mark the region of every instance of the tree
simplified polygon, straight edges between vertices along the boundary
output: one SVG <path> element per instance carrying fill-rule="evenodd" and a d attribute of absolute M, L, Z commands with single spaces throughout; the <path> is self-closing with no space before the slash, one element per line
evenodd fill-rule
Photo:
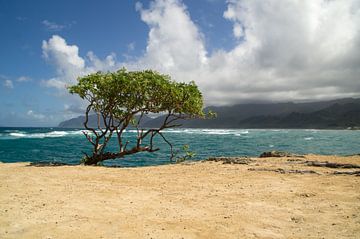
<path fill-rule="evenodd" d="M 152 70 L 140 71 L 128 71 L 124 68 L 116 72 L 111 72 L 105 73 L 99 72 L 79 78 L 77 84 L 72 86 L 68 87 L 70 93 L 77 94 L 83 99 L 87 101 L 88 105 L 86 109 L 84 126 L 87 131 L 83 132 L 87 139 L 92 144 L 92 156 L 85 153 L 84 164 L 89 165 L 95 165 L 105 160 L 114 159 L 141 152 L 154 152 L 160 149 L 154 146 L 154 137 L 159 136 L 170 146 L 171 152 L 171 157 L 173 157 L 173 146 L 163 133 L 164 129 L 181 126 L 175 122 L 180 119 L 199 118 L 204 118 L 202 94 L 194 82 L 186 83 L 180 83 L 171 80 L 170 76 L 161 74 Z M 142 128 L 141 123 L 144 115 L 149 113 L 163 114 L 164 119 L 161 125 L 157 128 Z M 130 126 L 136 127 L 137 135 L 133 146 L 129 147 L 129 141 L 124 142 L 123 132 Z M 108 144 L 113 135 L 117 137 L 118 149 L 115 153 L 107 151 Z M 90 127 L 88 124 L 89 114 L 93 113 L 97 114 L 97 127 Z"/>

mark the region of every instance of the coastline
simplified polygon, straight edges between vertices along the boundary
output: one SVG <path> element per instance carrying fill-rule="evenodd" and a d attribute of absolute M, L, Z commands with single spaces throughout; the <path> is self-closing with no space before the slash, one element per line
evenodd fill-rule
<path fill-rule="evenodd" d="M 116 168 L 81 166 L 49 166 L 41 167 L 29 166 L 29 163 L 0 163 L 0 238 L 74 238 L 74 236 L 81 238 L 360 238 L 360 177 L 355 175 L 335 174 L 335 172 L 357 172 L 360 168 L 337 168 L 310 166 L 308 162 L 327 162 L 360 165 L 360 156 L 339 156 L 307 155 L 303 157 L 257 158 L 240 159 L 235 163 L 224 164 L 223 160 L 214 161 L 188 162 L 181 164 L 131 168 Z"/>

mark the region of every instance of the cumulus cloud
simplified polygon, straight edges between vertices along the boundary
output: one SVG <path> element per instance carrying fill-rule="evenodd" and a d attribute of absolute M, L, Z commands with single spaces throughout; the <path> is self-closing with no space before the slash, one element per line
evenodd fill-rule
<path fill-rule="evenodd" d="M 45 86 L 54 87 L 60 90 L 65 90 L 67 85 L 71 85 L 76 83 L 77 77 L 98 71 L 105 71 L 117 69 L 116 55 L 112 53 L 104 59 L 100 59 L 92 52 L 88 52 L 86 57 L 82 58 L 79 54 L 79 48 L 75 45 L 69 45 L 64 38 L 57 35 L 53 35 L 48 41 L 43 41 L 42 45 L 43 55 L 46 60 L 51 64 L 55 66 L 57 74 L 54 78 L 44 81 Z"/>
<path fill-rule="evenodd" d="M 198 26 L 194 24 L 184 5 L 179 1 L 164 1 L 160 0 L 152 3 L 148 10 L 139 5 L 137 7 L 142 19 L 149 27 L 148 43 L 145 55 L 136 63 L 143 67 L 151 67 L 170 74 L 177 80 L 184 81 L 193 80 L 198 83 L 204 94 L 207 104 L 231 104 L 252 101 L 298 101 L 360 96 L 359 66 L 360 60 L 360 8 L 356 1 L 328 1 L 324 0 L 296 1 L 269 0 L 265 1 L 243 0 L 232 0 L 228 1 L 226 10 L 223 15 L 233 26 L 233 34 L 238 41 L 235 47 L 228 51 L 220 50 L 210 55 L 206 52 L 204 40 Z"/>
<path fill-rule="evenodd" d="M 119 66 L 116 60 L 116 55 L 112 53 L 103 59 L 99 59 L 93 52 L 88 52 L 84 58 L 79 55 L 79 48 L 75 45 L 68 44 L 65 39 L 57 35 L 53 35 L 48 41 L 43 41 L 42 48 L 43 56 L 49 64 L 52 64 L 56 70 L 56 76 L 50 79 L 43 81 L 43 86 L 55 88 L 58 90 L 58 95 L 64 98 L 64 100 L 70 104 L 69 109 L 81 107 L 85 106 L 83 102 L 76 96 L 70 96 L 67 92 L 67 86 L 76 84 L 78 77 L 99 71 L 112 71 L 118 69 Z"/>
<path fill-rule="evenodd" d="M 179 0 L 154 0 L 147 9 L 137 2 L 136 9 L 149 28 L 148 40 L 144 55 L 133 61 L 117 62 L 114 54 L 110 54 L 106 59 L 98 59 L 93 52 L 88 53 L 85 59 L 79 56 L 78 47 L 74 45 L 68 45 L 63 37 L 55 36 L 43 43 L 43 52 L 45 57 L 56 66 L 57 76 L 47 81 L 46 85 L 61 88 L 66 84 L 74 83 L 77 76 L 98 70 L 113 70 L 123 65 L 131 69 L 152 68 L 171 75 L 175 80 L 186 81 L 195 80 L 203 92 L 207 104 L 231 104 L 252 101 L 298 101 L 360 96 L 360 67 L 360 3 L 355 0 L 318 0 L 296 1 L 270 0 L 229 0 L 223 16 L 233 27 L 233 33 L 236 43 L 232 50 L 218 50 L 210 55 L 206 50 L 203 34 L 200 29 L 193 21 L 185 5 Z"/>
<path fill-rule="evenodd" d="M 192 21 L 185 5 L 176 0 L 159 0 L 150 3 L 150 8 L 144 9 L 139 3 L 136 7 L 140 14 L 141 18 L 149 27 L 148 42 L 145 55 L 136 63 L 140 68 L 145 66 L 147 67 L 156 68 L 163 71 L 171 71 L 175 68 L 178 72 L 183 71 L 191 70 L 206 63 L 207 58 L 202 36 L 197 26 Z"/>
<path fill-rule="evenodd" d="M 276 101 L 330 98 L 353 96 L 359 96 L 360 83 L 358 79 L 359 70 L 356 66 L 360 59 L 359 37 L 360 17 L 360 8 L 356 1 L 327 1 L 323 0 L 307 1 L 281 1 L 277 0 L 259 1 L 244 0 L 240 1 L 230 0 L 224 14 L 225 18 L 233 22 L 235 37 L 239 25 L 244 32 L 238 35 L 245 39 L 229 52 L 213 56 L 212 61 L 222 57 L 233 64 L 222 65 L 222 69 L 228 69 L 227 73 L 230 74 L 232 86 L 223 84 L 224 91 L 228 90 L 231 95 L 238 94 L 239 100 L 243 97 L 253 99 L 257 98 Z"/>
<path fill-rule="evenodd" d="M 74 82 L 76 78 L 80 75 L 82 75 L 85 69 L 85 60 L 79 56 L 79 48 L 75 45 L 68 45 L 66 41 L 61 37 L 57 35 L 53 35 L 48 41 L 43 41 L 42 45 L 43 55 L 45 59 L 56 66 L 57 76 L 45 82 L 46 86 L 53 87 L 60 89 L 65 89 L 65 86 Z"/>

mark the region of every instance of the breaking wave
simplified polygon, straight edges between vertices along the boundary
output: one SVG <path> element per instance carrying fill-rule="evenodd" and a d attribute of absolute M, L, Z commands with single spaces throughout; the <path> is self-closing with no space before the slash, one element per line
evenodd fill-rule
<path fill-rule="evenodd" d="M 5 133 L 0 134 L 0 138 L 11 138 L 15 139 L 20 138 L 48 138 L 69 137 L 78 136 L 82 135 L 84 130 L 64 131 L 37 132 L 30 133 L 16 130 L 10 131 L 11 130 L 3 132 Z M 163 131 L 167 134 L 190 134 L 211 135 L 224 135 L 243 136 L 249 134 L 249 130 L 223 129 L 168 129 Z M 136 133 L 137 131 L 133 129 L 128 130 L 124 132 L 128 133 Z M 87 133 L 91 134 L 90 132 Z"/>
<path fill-rule="evenodd" d="M 82 131 L 80 130 L 76 131 L 54 131 L 42 133 L 29 133 L 18 131 L 20 132 L 12 132 L 7 135 L 13 138 L 55 138 L 60 137 L 71 136 L 82 135 Z M 5 134 L 2 135 L 6 136 Z"/>
<path fill-rule="evenodd" d="M 239 136 L 249 134 L 249 131 L 247 130 L 237 130 L 219 129 L 179 129 L 177 130 L 171 129 L 165 131 L 166 133 L 170 133 L 193 134 L 214 135 L 230 135 Z"/>

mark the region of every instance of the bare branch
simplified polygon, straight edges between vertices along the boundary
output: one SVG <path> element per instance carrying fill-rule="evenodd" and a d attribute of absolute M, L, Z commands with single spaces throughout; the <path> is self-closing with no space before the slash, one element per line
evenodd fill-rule
<path fill-rule="evenodd" d="M 170 147 L 170 151 L 171 155 L 170 159 L 173 159 L 174 157 L 173 146 L 165 137 L 161 132 L 158 132 L 158 133 L 163 139 Z"/>
<path fill-rule="evenodd" d="M 82 131 L 82 132 L 88 140 L 93 146 L 95 146 L 95 142 L 94 144 L 93 140 L 90 136 L 86 131 Z"/>

